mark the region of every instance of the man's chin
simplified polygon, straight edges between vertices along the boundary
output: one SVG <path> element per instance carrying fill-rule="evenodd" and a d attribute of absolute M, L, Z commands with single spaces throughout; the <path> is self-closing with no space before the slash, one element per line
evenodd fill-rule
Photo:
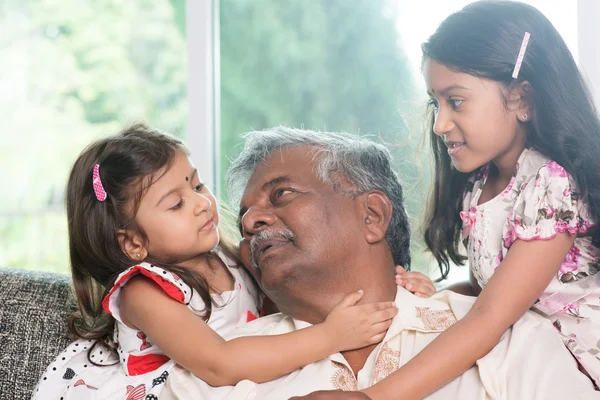
<path fill-rule="evenodd" d="M 289 258 L 286 255 L 286 251 L 290 246 L 291 242 L 287 242 L 287 243 L 273 247 L 269 249 L 263 254 L 259 257 L 258 261 L 254 263 L 254 267 L 262 271 L 269 267 L 269 266 L 273 264 L 277 264 L 277 261 L 273 261 L 274 259 L 285 260 Z"/>
<path fill-rule="evenodd" d="M 282 288 L 285 282 L 289 280 L 290 278 L 297 270 L 290 261 L 282 257 L 274 257 L 269 257 L 262 260 L 257 272 L 257 276 L 259 277 L 260 286 L 265 290 L 277 290 Z"/>
<path fill-rule="evenodd" d="M 264 257 L 258 262 L 259 263 L 254 264 L 255 268 L 258 270 L 261 275 L 264 275 L 266 271 L 270 270 L 272 267 L 277 268 L 277 259 L 276 255 L 268 255 Z"/>

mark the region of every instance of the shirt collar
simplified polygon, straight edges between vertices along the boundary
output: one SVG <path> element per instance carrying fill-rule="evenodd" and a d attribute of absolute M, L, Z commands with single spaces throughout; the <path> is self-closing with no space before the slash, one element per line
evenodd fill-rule
<path fill-rule="evenodd" d="M 404 330 L 415 330 L 423 332 L 441 332 L 457 320 L 450 305 L 449 292 L 445 291 L 440 292 L 428 298 L 421 298 L 416 296 L 402 287 L 398 287 L 395 299 L 395 303 L 398 308 L 398 313 L 394 318 L 382 342 L 386 342 Z M 312 324 L 298 319 L 292 318 L 296 330 L 312 326 Z"/>

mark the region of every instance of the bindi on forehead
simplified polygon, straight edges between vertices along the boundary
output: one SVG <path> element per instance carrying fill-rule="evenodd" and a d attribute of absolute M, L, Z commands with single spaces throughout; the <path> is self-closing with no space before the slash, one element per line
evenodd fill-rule
<path fill-rule="evenodd" d="M 197 169 L 194 168 L 192 172 L 189 176 L 187 175 L 185 175 L 185 181 L 187 182 L 194 179 L 197 175 L 198 177 L 198 173 Z"/>

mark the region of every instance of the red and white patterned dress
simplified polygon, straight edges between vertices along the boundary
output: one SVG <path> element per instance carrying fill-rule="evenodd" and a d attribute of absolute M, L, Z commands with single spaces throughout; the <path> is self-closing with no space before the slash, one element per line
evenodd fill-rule
<path fill-rule="evenodd" d="M 200 318 L 205 307 L 202 298 L 177 276 L 157 266 L 141 263 L 128 269 L 119 275 L 115 284 L 102 303 L 104 307 L 116 320 L 115 330 L 113 338 L 117 353 L 101 346 L 96 346 L 90 355 L 91 360 L 103 366 L 93 365 L 88 358 L 88 351 L 94 342 L 87 340 L 78 340 L 67 347 L 46 370 L 34 391 L 33 399 L 104 399 L 149 400 L 159 399 L 161 391 L 175 363 L 156 346 L 149 341 L 144 332 L 126 326 L 121 320 L 119 307 L 121 291 L 133 276 L 142 275 L 154 281 L 172 298 L 184 304 Z M 249 321 L 258 318 L 261 299 L 258 290 L 245 269 L 223 255 L 218 253 L 234 278 L 234 288 L 230 291 L 210 295 L 218 306 L 213 306 L 208 325 L 220 335 L 225 335 Z"/>

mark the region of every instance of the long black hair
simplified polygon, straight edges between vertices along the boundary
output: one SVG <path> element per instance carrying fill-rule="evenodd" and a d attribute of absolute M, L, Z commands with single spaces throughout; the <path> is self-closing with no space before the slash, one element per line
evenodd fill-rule
<path fill-rule="evenodd" d="M 534 7 L 516 1 L 479 1 L 468 5 L 444 20 L 435 32 L 422 46 L 423 60 L 433 60 L 455 71 L 495 81 L 510 90 L 526 81 L 526 95 L 530 105 L 530 117 L 527 126 L 527 145 L 564 167 L 577 183 L 579 192 L 588 207 L 591 218 L 596 222 L 600 220 L 600 125 L 592 97 L 580 72 L 562 37 L 548 19 Z M 453 168 L 442 139 L 433 132 L 434 120 L 432 116 L 428 127 L 434 162 L 434 185 L 429 201 L 424 234 L 425 242 L 439 264 L 444 279 L 448 274 L 450 263 L 463 264 L 466 258 L 459 249 L 462 222 L 459 215 L 471 173 L 462 173 Z M 512 74 L 525 32 L 531 35 L 517 80 L 512 78 Z M 595 230 L 593 241 L 598 244 L 600 230 Z"/>

